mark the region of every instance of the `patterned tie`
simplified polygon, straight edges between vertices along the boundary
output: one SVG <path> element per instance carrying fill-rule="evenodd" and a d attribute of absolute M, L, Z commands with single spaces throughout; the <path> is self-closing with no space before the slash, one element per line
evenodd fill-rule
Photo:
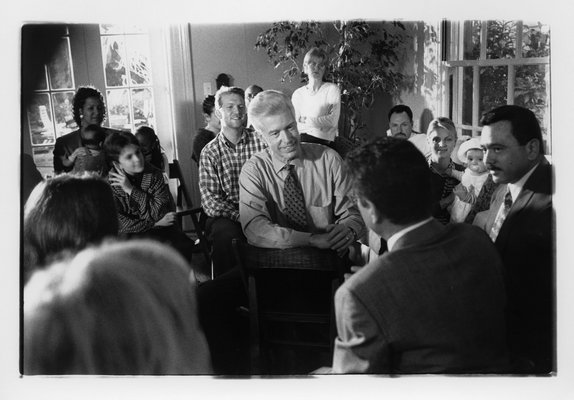
<path fill-rule="evenodd" d="M 511 194 L 508 188 L 504 198 L 504 202 L 501 206 L 498 212 L 493 225 L 490 232 L 489 236 L 494 243 L 500 231 L 501 227 L 509 212 L 512 205 L 512 199 Z"/>
<path fill-rule="evenodd" d="M 302 190 L 295 173 L 293 165 L 288 164 L 285 168 L 287 169 L 288 173 L 284 183 L 284 187 L 285 215 L 289 221 L 292 228 L 301 231 L 308 231 L 308 226 L 307 217 L 304 198 Z"/>

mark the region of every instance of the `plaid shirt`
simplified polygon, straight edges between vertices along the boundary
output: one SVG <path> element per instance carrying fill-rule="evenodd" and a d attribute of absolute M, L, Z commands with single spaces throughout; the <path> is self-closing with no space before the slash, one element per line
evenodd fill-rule
<path fill-rule="evenodd" d="M 118 214 L 119 228 L 119 233 L 139 233 L 144 232 L 150 229 L 167 213 L 174 210 L 174 204 L 167 184 L 161 171 L 158 169 L 146 163 L 143 173 L 128 177 L 133 186 L 131 195 L 126 194 L 121 187 L 112 186 L 113 193 Z"/>
<path fill-rule="evenodd" d="M 257 133 L 244 130 L 241 138 L 235 146 L 220 133 L 210 142 L 206 145 L 201 153 L 199 167 L 199 183 L 202 207 L 207 215 L 211 217 L 224 217 L 238 222 L 239 216 L 239 174 L 245 162 L 250 159 L 252 155 L 266 148 L 266 143 L 260 139 Z"/>

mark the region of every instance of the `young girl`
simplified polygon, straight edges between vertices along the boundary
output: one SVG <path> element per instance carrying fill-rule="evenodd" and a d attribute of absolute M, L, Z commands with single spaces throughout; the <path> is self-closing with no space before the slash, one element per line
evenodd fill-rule
<path fill-rule="evenodd" d="M 138 142 L 135 136 L 128 132 L 114 132 L 104 141 L 104 150 L 111 167 L 108 178 L 112 188 L 118 212 L 119 228 L 119 234 L 128 237 L 149 237 L 170 244 L 182 254 L 190 262 L 191 258 L 193 243 L 179 228 L 175 223 L 175 206 L 167 184 L 164 179 L 162 171 L 145 161 Z"/>
<path fill-rule="evenodd" d="M 483 186 L 487 180 L 489 174 L 483 161 L 484 153 L 480 146 L 479 138 L 471 138 L 460 145 L 458 152 L 458 158 L 467 166 L 461 178 L 461 183 L 454 188 L 453 192 L 455 196 L 451 211 L 451 222 L 464 222 L 471 209 L 476 202 Z"/>

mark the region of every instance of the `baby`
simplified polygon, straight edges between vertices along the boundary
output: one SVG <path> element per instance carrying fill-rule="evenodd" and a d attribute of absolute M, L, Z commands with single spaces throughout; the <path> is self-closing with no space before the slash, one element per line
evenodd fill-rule
<path fill-rule="evenodd" d="M 458 157 L 467 167 L 460 178 L 461 183 L 454 188 L 453 192 L 455 196 L 451 211 L 451 222 L 464 222 L 471 209 L 473 204 L 477 201 L 478 196 L 489 175 L 486 167 L 483 161 L 484 153 L 480 146 L 480 139 L 475 137 L 468 140 L 460 145 L 458 152 Z"/>
<path fill-rule="evenodd" d="M 96 172 L 101 175 L 105 174 L 106 168 L 105 156 L 102 150 L 102 145 L 105 138 L 105 132 L 100 126 L 93 124 L 85 128 L 82 140 L 82 146 L 76 149 L 63 163 L 66 167 L 73 166 L 72 173 L 82 173 L 86 171 Z"/>

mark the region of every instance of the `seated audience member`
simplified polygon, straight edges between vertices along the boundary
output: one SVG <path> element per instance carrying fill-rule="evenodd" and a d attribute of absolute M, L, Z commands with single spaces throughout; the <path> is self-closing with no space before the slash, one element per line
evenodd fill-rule
<path fill-rule="evenodd" d="M 464 172 L 461 176 L 461 183 L 452 190 L 455 196 L 450 213 L 451 217 L 451 222 L 464 222 L 473 207 L 478 202 L 479 194 L 484 193 L 482 189 L 488 179 L 489 174 L 483 161 L 484 155 L 479 138 L 472 138 L 461 144 L 458 153 L 458 159 L 462 161 L 466 166 Z M 489 200 L 482 200 L 483 202 L 489 202 Z"/>
<path fill-rule="evenodd" d="M 427 158 L 430 154 L 430 148 L 425 134 L 417 132 L 413 130 L 413 114 L 411 108 L 405 105 L 397 105 L 392 107 L 388 114 L 389 126 L 389 136 L 407 139 L 413 143 Z"/>
<path fill-rule="evenodd" d="M 145 162 L 150 164 L 162 171 L 165 172 L 166 176 L 169 176 L 169 161 L 153 128 L 146 126 L 139 126 L 135 132 L 135 136 L 138 141 L 141 151 L 144 157 Z"/>
<path fill-rule="evenodd" d="M 152 241 L 133 241 L 107 244 L 84 250 L 73 257 L 56 263 L 33 275 L 24 290 L 24 325 L 23 334 L 24 375 L 87 374 L 110 375 L 159 374 L 211 374 L 210 358 L 205 338 L 198 320 L 194 280 L 190 281 L 185 261 L 169 247 Z"/>
<path fill-rule="evenodd" d="M 387 241 L 388 251 L 351 276 L 336 292 L 335 303 L 338 337 L 335 341 L 333 369 L 336 373 L 409 374 L 414 373 L 492 373 L 505 371 L 507 364 L 504 315 L 505 297 L 501 259 L 484 231 L 467 224 L 453 224 L 444 226 L 431 217 L 431 175 L 424 157 L 412 143 L 394 138 L 383 138 L 352 152 L 346 159 L 353 181 L 359 209 L 367 226 Z"/>
<path fill-rule="evenodd" d="M 106 156 L 111 166 L 108 177 L 113 193 L 118 212 L 119 232 L 123 237 L 149 237 L 169 244 L 176 248 L 190 263 L 193 249 L 193 241 L 184 234 L 176 224 L 175 215 L 175 206 L 168 186 L 161 171 L 152 165 L 145 162 L 138 141 L 134 135 L 128 132 L 120 132 L 109 135 L 104 144 Z"/>
<path fill-rule="evenodd" d="M 83 135 L 82 146 L 74 150 L 71 155 L 62 158 L 62 164 L 66 167 L 72 167 L 71 173 L 95 172 L 100 175 L 104 175 L 107 171 L 106 165 L 105 154 L 103 153 L 102 146 L 105 139 L 105 131 L 98 124 L 93 124 L 86 127 Z"/>
<path fill-rule="evenodd" d="M 24 207 L 23 227 L 24 273 L 26 281 L 33 269 L 41 268 L 61 255 L 62 251 L 73 252 L 78 251 L 91 244 L 96 244 L 108 237 L 116 237 L 118 233 L 118 218 L 113 196 L 109 185 L 100 177 L 94 174 L 87 173 L 81 176 L 75 175 L 61 174 L 38 184 L 31 193 Z"/>
<path fill-rule="evenodd" d="M 364 234 L 365 230 L 359 212 L 349 196 L 350 182 L 339 155 L 332 149 L 312 143 L 300 143 L 294 109 L 289 98 L 280 92 L 269 90 L 258 94 L 249 107 L 249 116 L 255 128 L 266 141 L 269 147 L 246 162 L 240 176 L 240 220 L 249 243 L 264 248 L 282 248 L 308 246 L 335 250 L 340 253 L 345 253 L 351 244 Z"/>
<path fill-rule="evenodd" d="M 292 98 L 298 130 L 301 134 L 301 141 L 317 143 L 332 146 L 335 138 L 338 134 L 338 126 L 341 103 L 341 97 L 339 88 L 336 84 L 323 81 L 327 65 L 327 54 L 321 49 L 314 47 L 307 52 L 304 58 L 303 71 L 308 80 L 306 85 L 294 91 Z"/>
<path fill-rule="evenodd" d="M 206 126 L 198 131 L 193 140 L 192 149 L 192 160 L 199 164 L 201 151 L 218 134 L 221 128 L 221 124 L 219 119 L 215 112 L 215 96 L 209 94 L 204 100 L 202 105 L 203 115 L 205 120 Z"/>
<path fill-rule="evenodd" d="M 459 184 L 464 168 L 462 165 L 453 162 L 451 158 L 457 139 L 456 129 L 453 122 L 449 119 L 444 117 L 434 119 L 430 123 L 427 132 L 427 138 L 431 151 L 430 155 L 427 159 L 431 172 L 433 193 L 432 191 L 433 207 L 432 216 L 438 219 L 441 223 L 446 224 L 450 222 L 449 206 L 453 203 L 455 196 L 453 192 L 454 187 Z"/>
<path fill-rule="evenodd" d="M 508 342 L 513 363 L 513 372 L 545 374 L 555 370 L 555 306 L 554 249 L 553 240 L 554 228 L 552 204 L 552 170 L 544 155 L 544 147 L 539 123 L 532 111 L 518 106 L 509 105 L 497 108 L 484 114 L 481 120 L 483 128 L 480 140 L 485 152 L 485 163 L 495 183 L 500 184 L 493 198 L 492 204 L 486 215 L 486 223 L 482 226 L 491 237 L 503 260 L 508 298 Z"/>
<path fill-rule="evenodd" d="M 254 154 L 262 150 L 266 147 L 256 134 L 247 130 L 244 125 L 246 116 L 244 93 L 241 88 L 223 86 L 216 92 L 216 114 L 221 121 L 221 131 L 214 140 L 207 144 L 201 153 L 199 168 L 199 183 L 202 206 L 208 218 L 206 222 L 206 231 L 212 243 L 212 259 L 214 275 L 219 275 L 232 269 L 236 264 L 231 242 L 233 238 L 244 238 L 239 221 L 239 174 L 244 163 Z"/>
<path fill-rule="evenodd" d="M 245 103 L 246 109 L 247 109 L 252 99 L 259 93 L 263 91 L 263 90 L 260 86 L 256 85 L 250 85 L 245 91 Z M 247 118 L 246 126 L 248 129 L 253 130 L 253 127 L 250 121 Z"/>

